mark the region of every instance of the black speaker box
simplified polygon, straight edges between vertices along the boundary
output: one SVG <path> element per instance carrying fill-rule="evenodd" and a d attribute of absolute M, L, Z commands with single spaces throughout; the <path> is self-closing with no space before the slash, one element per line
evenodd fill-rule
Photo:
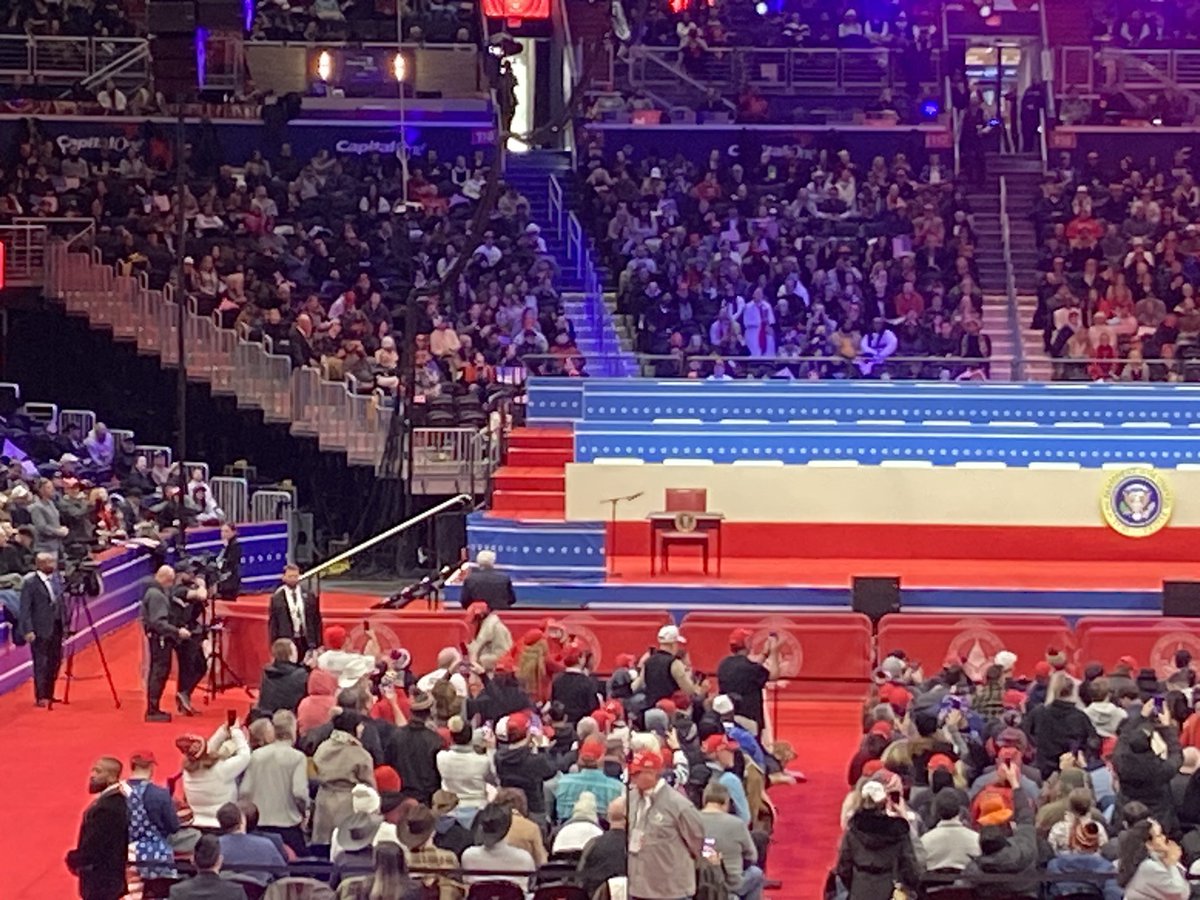
<path fill-rule="evenodd" d="M 191 37 L 194 33 L 197 23 L 195 3 L 190 0 L 183 2 L 176 0 L 150 0 L 147 6 L 147 27 L 150 34 L 155 36 L 181 34 Z"/>
<path fill-rule="evenodd" d="M 1162 615 L 1169 617 L 1178 617 L 1185 618 L 1200 617 L 1200 582 L 1190 581 L 1164 581 L 1162 593 Z"/>
<path fill-rule="evenodd" d="M 901 611 L 900 588 L 900 579 L 896 577 L 856 577 L 852 580 L 852 608 L 855 612 L 864 613 L 874 624 L 886 614 Z"/>

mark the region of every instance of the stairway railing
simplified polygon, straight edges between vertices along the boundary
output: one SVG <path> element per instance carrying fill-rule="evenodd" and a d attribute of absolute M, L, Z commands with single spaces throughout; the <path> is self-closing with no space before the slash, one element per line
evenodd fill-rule
<path fill-rule="evenodd" d="M 1012 260 L 1011 225 L 1007 208 L 1008 197 L 1007 178 L 1001 174 L 999 180 L 1000 192 L 1000 222 L 1005 271 L 1007 314 L 1007 322 L 1013 344 L 1013 380 L 1020 381 L 1026 380 L 1022 334 L 1019 322 L 1015 272 Z"/>

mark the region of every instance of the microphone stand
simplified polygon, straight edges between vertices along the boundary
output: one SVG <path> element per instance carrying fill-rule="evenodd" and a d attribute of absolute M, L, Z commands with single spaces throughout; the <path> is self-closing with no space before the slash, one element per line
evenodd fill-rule
<path fill-rule="evenodd" d="M 617 506 L 619 502 L 626 502 L 638 499 L 644 495 L 645 491 L 639 491 L 631 495 L 608 498 L 600 501 L 601 504 L 606 503 L 610 504 L 610 513 L 609 522 L 611 537 L 606 554 L 606 559 L 608 571 L 606 576 L 612 578 L 620 577 L 620 573 L 616 569 Z"/>

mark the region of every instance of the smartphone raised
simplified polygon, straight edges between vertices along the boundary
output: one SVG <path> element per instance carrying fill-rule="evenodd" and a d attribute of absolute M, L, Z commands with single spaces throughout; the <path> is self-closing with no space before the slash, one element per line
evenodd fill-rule
<path fill-rule="evenodd" d="M 238 715 L 237 711 L 233 709 L 228 709 L 226 715 L 226 723 L 229 728 L 233 728 L 237 724 Z"/>

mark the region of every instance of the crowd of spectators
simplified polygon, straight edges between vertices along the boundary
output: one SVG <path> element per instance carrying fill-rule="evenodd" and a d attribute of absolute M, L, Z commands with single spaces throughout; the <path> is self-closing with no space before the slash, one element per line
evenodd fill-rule
<path fill-rule="evenodd" d="M 1192 895 L 1185 871 L 1200 872 L 1200 743 L 1192 697 L 1196 676 L 1188 651 L 1176 652 L 1173 671 L 1165 680 L 1127 655 L 1108 671 L 1097 662 L 1073 671 L 1064 653 L 1051 647 L 1033 666 L 1005 649 L 991 660 L 952 662 L 929 678 L 899 650 L 884 658 L 864 710 L 863 738 L 848 770 L 849 791 L 842 808 L 843 837 L 834 876 L 849 900 L 889 896 L 880 884 L 903 886 L 912 897 L 921 883 L 970 885 L 971 896 L 1004 898 L 1093 897 L 1105 900 L 1186 900 Z"/>
<path fill-rule="evenodd" d="M 1193 49 L 1200 36 L 1200 10 L 1193 4 L 1140 4 L 1116 0 L 1098 5 L 1092 4 L 1093 38 L 1098 43 L 1127 49 L 1149 49 L 1168 48 Z"/>
<path fill-rule="evenodd" d="M 399 3 L 401 40 L 412 43 L 475 43 L 478 38 L 478 9 L 474 3 L 454 1 L 411 5 L 400 0 L 314 0 L 310 3 L 290 3 L 286 0 L 271 0 L 257 5 L 249 39 L 272 41 L 310 41 L 394 42 L 397 38 L 397 7 Z"/>
<path fill-rule="evenodd" d="M 1195 291 L 1200 281 L 1196 255 L 1200 250 L 1200 193 L 1188 152 L 1181 149 L 1172 160 L 1136 161 L 1128 155 L 1115 164 L 1105 163 L 1097 153 L 1059 154 L 1032 214 L 1042 242 L 1037 310 L 1031 326 L 1042 332 L 1045 350 L 1055 360 L 1054 377 L 1064 380 L 1177 381 L 1197 379 L 1200 367 L 1188 362 L 1200 356 L 1200 313 Z"/>
<path fill-rule="evenodd" d="M 322 150 L 310 159 L 297 158 L 286 143 L 271 161 L 257 151 L 235 168 L 202 133 L 191 149 L 184 213 L 187 223 L 185 281 L 188 298 L 200 314 L 216 316 L 221 324 L 270 341 L 276 352 L 290 355 L 296 366 L 315 365 L 334 381 L 353 375 L 356 390 L 392 394 L 399 387 L 405 305 L 416 290 L 417 384 L 423 395 L 486 393 L 506 369 L 521 367 L 548 374 L 582 374 L 586 369 L 555 284 L 558 268 L 530 214 L 529 202 L 512 186 L 503 189 L 480 245 L 467 246 L 468 232 L 490 170 L 483 153 L 443 160 L 431 149 L 408 160 L 408 181 L 395 154 L 380 152 L 334 156 Z M 124 274 L 145 274 L 154 289 L 168 282 L 176 262 L 175 195 L 171 144 L 149 126 L 127 152 L 106 151 L 89 159 L 72 146 L 65 153 L 34 124 L 13 150 L 3 173 L 4 215 L 92 216 L 98 223 L 96 243 L 105 261 Z M 454 284 L 440 284 L 462 255 L 468 258 Z"/>
<path fill-rule="evenodd" d="M 36 553 L 48 552 L 60 560 L 78 560 L 115 543 L 135 539 L 157 542 L 168 540 L 183 527 L 221 524 L 226 516 L 217 504 L 202 469 L 185 472 L 163 452 L 141 452 L 127 434 L 116 435 L 101 421 L 85 434 L 77 424 L 47 424 L 15 412 L 4 418 L 5 455 L 0 457 L 0 602 L 9 622 L 15 622 L 19 611 L 19 588 L 23 576 L 33 571 Z"/>
<path fill-rule="evenodd" d="M 949 166 L 935 153 L 919 169 L 900 152 L 889 161 L 880 155 L 866 165 L 853 161 L 847 151 L 789 150 L 781 156 L 769 151 L 732 158 L 714 149 L 704 166 L 651 154 L 635 160 L 632 148 L 612 149 L 593 142 L 581 154 L 582 209 L 603 259 L 615 277 L 619 309 L 637 319 L 639 350 L 668 357 L 653 364 L 659 377 L 907 378 L 981 379 L 987 377 L 992 342 L 981 330 L 983 303 L 971 209 Z"/>
<path fill-rule="evenodd" d="M 435 896 L 458 900 L 477 882 L 508 881 L 523 895 L 546 883 L 576 884 L 588 898 L 692 896 L 706 883 L 720 890 L 703 896 L 762 899 L 773 810 L 766 790 L 774 783 L 795 781 L 783 768 L 793 758 L 789 746 L 771 740 L 762 690 L 780 663 L 774 638 L 752 656 L 749 631 L 736 629 L 714 678 L 700 675 L 688 665 L 686 640 L 675 626 L 664 626 L 645 655 L 619 654 L 611 678 L 596 677 L 591 652 L 554 618 L 515 637 L 488 604 L 476 601 L 465 612 L 473 639 L 465 655 L 455 646 L 442 649 L 432 672 L 415 672 L 407 649 L 382 653 L 373 631 L 350 636 L 341 626 L 325 627 L 321 644 L 299 662 L 293 640 L 276 640 L 256 704 L 244 724 L 227 720 L 209 734 L 180 734 L 178 762 L 135 751 L 129 761 L 133 777 L 118 788 L 128 800 L 132 878 L 177 878 L 194 866 L 203 880 L 247 881 L 260 887 L 288 875 L 288 863 L 319 863 L 318 874 L 344 900 Z M 155 782 L 155 762 L 167 783 Z"/>

